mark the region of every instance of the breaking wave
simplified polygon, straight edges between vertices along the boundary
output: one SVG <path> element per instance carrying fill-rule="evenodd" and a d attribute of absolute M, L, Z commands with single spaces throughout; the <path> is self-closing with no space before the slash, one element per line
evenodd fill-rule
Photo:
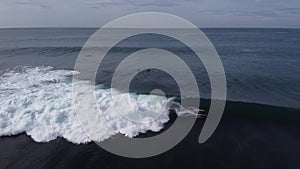
<path fill-rule="evenodd" d="M 90 142 L 91 141 L 83 129 L 77 117 L 72 104 L 72 75 L 80 73 L 72 70 L 55 70 L 51 67 L 17 67 L 12 70 L 5 71 L 0 74 L 0 136 L 6 136 L 19 134 L 24 132 L 38 142 L 48 142 L 62 136 L 69 141 L 77 144 Z M 116 134 L 120 133 L 131 138 L 148 131 L 158 132 L 164 127 L 164 123 L 169 122 L 169 110 L 174 100 L 160 96 L 136 94 L 132 93 L 125 93 L 118 95 L 117 104 L 122 107 L 122 111 L 131 117 L 137 118 L 142 121 L 147 120 L 145 123 L 138 123 L 127 119 L 121 116 L 112 108 L 116 101 L 111 98 L 112 92 L 119 92 L 114 89 L 105 89 L 100 86 L 93 87 L 90 83 L 83 81 L 76 81 L 84 88 L 95 90 L 95 95 L 98 106 L 101 112 L 101 118 L 98 119 L 101 128 L 101 132 L 95 132 L 93 137 L 98 139 L 94 141 L 102 141 Z M 178 115 L 185 113 L 193 113 L 189 111 L 185 110 L 181 112 L 177 111 Z"/>

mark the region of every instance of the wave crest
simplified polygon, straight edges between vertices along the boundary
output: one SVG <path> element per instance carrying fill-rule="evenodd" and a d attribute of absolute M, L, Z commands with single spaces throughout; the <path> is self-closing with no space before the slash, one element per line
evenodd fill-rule
<path fill-rule="evenodd" d="M 13 135 L 25 132 L 38 142 L 47 142 L 55 139 L 58 137 L 62 137 L 74 143 L 85 143 L 91 141 L 82 128 L 72 107 L 72 75 L 80 73 L 72 70 L 55 70 L 51 67 L 18 67 L 9 71 L 3 72 L 0 78 L 0 136 L 4 136 Z M 125 136 L 132 137 L 144 132 L 151 131 L 158 132 L 169 119 L 169 110 L 173 101 L 160 96 L 150 95 L 139 95 L 131 93 L 119 93 L 117 101 L 111 99 L 112 92 L 118 92 L 117 90 L 111 89 L 104 89 L 97 85 L 95 93 L 100 114 L 99 123 L 101 131 L 93 133 L 92 138 L 96 138 L 96 141 L 102 141 L 118 133 L 124 134 Z M 135 120 L 130 120 L 123 117 L 114 109 L 116 102 L 122 109 L 123 113 Z M 82 81 L 78 81 L 82 87 L 88 90 L 94 89 L 89 83 Z M 185 110 L 176 114 L 191 114 L 191 111 Z M 143 122 L 139 124 L 136 120 Z"/>

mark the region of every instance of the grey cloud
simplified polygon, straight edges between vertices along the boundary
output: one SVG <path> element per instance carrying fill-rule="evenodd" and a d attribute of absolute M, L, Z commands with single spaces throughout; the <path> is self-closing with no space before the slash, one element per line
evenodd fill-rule
<path fill-rule="evenodd" d="M 281 8 L 279 9 L 264 9 L 246 10 L 206 10 L 200 10 L 200 12 L 215 15 L 227 15 L 242 16 L 267 17 L 287 17 L 290 15 L 299 15 L 300 17 L 300 8 Z"/>
<path fill-rule="evenodd" d="M 171 13 L 185 18 L 199 25 L 220 27 L 225 26 L 250 26 L 271 27 L 275 26 L 294 27 L 300 27 L 299 19 L 300 17 L 300 0 L 288 0 L 284 1 L 280 0 L 0 0 L 0 16 L 6 16 L 0 18 L 0 27 L 20 27 L 24 26 L 31 27 L 47 26 L 84 27 L 97 27 L 102 24 L 106 23 L 118 17 L 137 12 L 153 11 Z"/>
<path fill-rule="evenodd" d="M 277 10 L 284 13 L 289 14 L 297 14 L 295 15 L 300 14 L 300 8 L 278 8 L 280 9 L 275 9 Z"/>
<path fill-rule="evenodd" d="M 42 9 L 50 8 L 50 5 L 48 5 L 42 2 L 30 1 L 26 0 L 28 1 L 24 1 L 25 0 L 21 1 L 13 1 L 14 4 L 22 6 L 28 6 L 35 7 L 44 8 Z"/>
<path fill-rule="evenodd" d="M 279 16 L 275 11 L 271 10 L 261 10 L 253 11 L 249 10 L 251 11 L 237 11 L 233 12 L 233 15 L 242 16 L 252 16 L 267 17 L 277 17 Z"/>
<path fill-rule="evenodd" d="M 227 15 L 244 16 L 254 16 L 271 17 L 278 16 L 278 15 L 275 11 L 271 10 L 203 10 L 199 12 L 205 12 L 209 14 L 218 15 Z"/>
<path fill-rule="evenodd" d="M 179 5 L 179 3 L 174 0 L 173 1 L 169 0 L 163 0 L 165 1 L 159 0 L 148 0 L 150 1 L 142 0 L 128 0 L 126 1 L 122 0 L 90 0 L 85 2 L 91 7 L 94 8 L 98 8 L 110 6 L 128 6 L 147 7 L 170 7 Z"/>

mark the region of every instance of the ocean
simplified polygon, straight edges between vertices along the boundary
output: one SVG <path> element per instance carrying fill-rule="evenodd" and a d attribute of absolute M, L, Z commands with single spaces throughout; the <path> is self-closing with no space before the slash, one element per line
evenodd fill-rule
<path fill-rule="evenodd" d="M 223 64 L 226 75 L 228 92 L 228 100 L 265 104 L 286 107 L 300 108 L 300 82 L 299 78 L 300 30 L 295 29 L 223 29 L 202 29 L 211 41 L 215 47 Z M 50 66 L 57 70 L 72 70 L 76 59 L 83 45 L 88 39 L 97 29 L 67 29 L 54 28 L 50 29 L 45 28 L 41 29 L 1 29 L 0 34 L 0 54 L 1 59 L 0 68 L 1 72 L 13 69 L 17 66 L 27 66 L 31 67 L 46 66 Z M 158 47 L 174 51 L 186 61 L 194 71 L 201 95 L 208 99 L 210 91 L 206 71 L 200 62 L 193 62 L 192 53 L 174 40 L 152 35 L 148 35 L 134 38 L 116 48 L 104 64 L 104 67 L 99 69 L 100 73 L 106 74 L 95 80 L 100 84 L 104 84 L 109 89 L 108 82 L 114 67 L 126 53 L 149 47 Z M 162 76 L 167 77 L 163 72 L 153 72 L 153 75 L 144 78 L 145 74 L 135 77 L 139 79 L 133 85 L 134 90 L 138 92 L 148 91 L 146 90 L 155 84 L 163 89 L 168 88 L 173 88 L 173 90 L 165 92 L 171 95 L 177 95 L 176 87 L 171 78 L 164 78 L 156 80 Z M 149 81 L 153 84 L 145 83 Z"/>
<path fill-rule="evenodd" d="M 80 73 L 73 69 L 79 53 L 86 41 L 97 29 L 91 28 L 18 28 L 16 29 L 0 29 L 0 137 L 1 147 L 7 151 L 0 153 L 0 164 L 5 168 L 26 168 L 79 167 L 90 167 L 100 165 L 99 158 L 104 156 L 106 160 L 105 168 L 122 168 L 122 164 L 132 168 L 158 160 L 160 162 L 147 167 L 172 166 L 180 165 L 175 162 L 181 160 L 191 168 L 196 168 L 197 157 L 184 156 L 185 153 L 200 151 L 201 164 L 197 163 L 204 168 L 216 167 L 220 168 L 241 167 L 245 168 L 258 167 L 292 168 L 296 166 L 295 156 L 299 155 L 299 132 L 300 100 L 300 29 L 212 28 L 201 29 L 211 41 L 219 55 L 225 70 L 227 86 L 227 99 L 224 122 L 221 123 L 213 138 L 202 146 L 195 143 L 200 130 L 194 127 L 191 133 L 179 146 L 188 145 L 184 151 L 177 148 L 158 157 L 153 158 L 148 161 L 139 161 L 135 167 L 124 159 L 107 153 L 101 154 L 98 149 L 85 134 L 76 118 L 76 114 L 72 108 L 72 75 Z M 103 113 L 107 115 L 114 113 L 106 108 L 110 103 L 111 79 L 117 65 L 130 53 L 147 48 L 161 48 L 171 51 L 179 56 L 188 64 L 196 78 L 201 97 L 200 107 L 196 107 L 208 112 L 211 95 L 211 90 L 208 75 L 202 63 L 196 59 L 195 54 L 187 47 L 172 38 L 151 34 L 138 35 L 118 44 L 106 57 L 98 70 L 96 78 L 98 104 L 103 107 Z M 143 114 L 148 117 L 159 111 L 164 111 L 163 115 L 149 125 L 138 125 L 125 121 L 121 118 L 116 120 L 103 120 L 115 129 L 112 133 L 102 133 L 97 141 L 102 141 L 120 133 L 130 138 L 156 132 L 163 131 L 176 117 L 169 116 L 168 105 L 170 101 L 158 96 L 148 95 L 154 89 L 162 89 L 168 98 L 173 98 L 172 102 L 180 102 L 180 94 L 178 86 L 169 74 L 155 69 L 139 73 L 133 80 L 130 86 L 130 93 L 120 100 L 124 101 L 128 97 L 134 98 L 135 104 L 130 105 L 132 109 L 142 110 Z M 28 161 L 20 159 L 18 152 L 24 155 L 34 149 Z M 195 125 L 202 126 L 205 119 L 198 119 Z M 120 165 L 109 162 L 116 158 Z M 83 162 L 71 162 L 75 157 Z M 262 157 L 258 160 L 254 160 L 255 156 Z M 19 145 L 27 145 L 24 149 Z M 189 144 L 195 136 L 195 141 Z M 126 101 L 120 103 L 126 105 Z M 214 159 L 219 161 L 212 163 Z M 163 162 L 164 157 L 167 161 Z"/>

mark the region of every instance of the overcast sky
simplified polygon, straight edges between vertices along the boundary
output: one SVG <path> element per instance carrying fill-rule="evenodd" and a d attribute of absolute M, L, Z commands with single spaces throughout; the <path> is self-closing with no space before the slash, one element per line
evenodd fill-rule
<path fill-rule="evenodd" d="M 0 27 L 99 27 L 112 20 L 125 15 L 140 12 L 164 12 L 174 14 L 189 20 L 190 21 L 200 27 L 287 27 L 300 28 L 300 0 L 0 0 Z"/>

